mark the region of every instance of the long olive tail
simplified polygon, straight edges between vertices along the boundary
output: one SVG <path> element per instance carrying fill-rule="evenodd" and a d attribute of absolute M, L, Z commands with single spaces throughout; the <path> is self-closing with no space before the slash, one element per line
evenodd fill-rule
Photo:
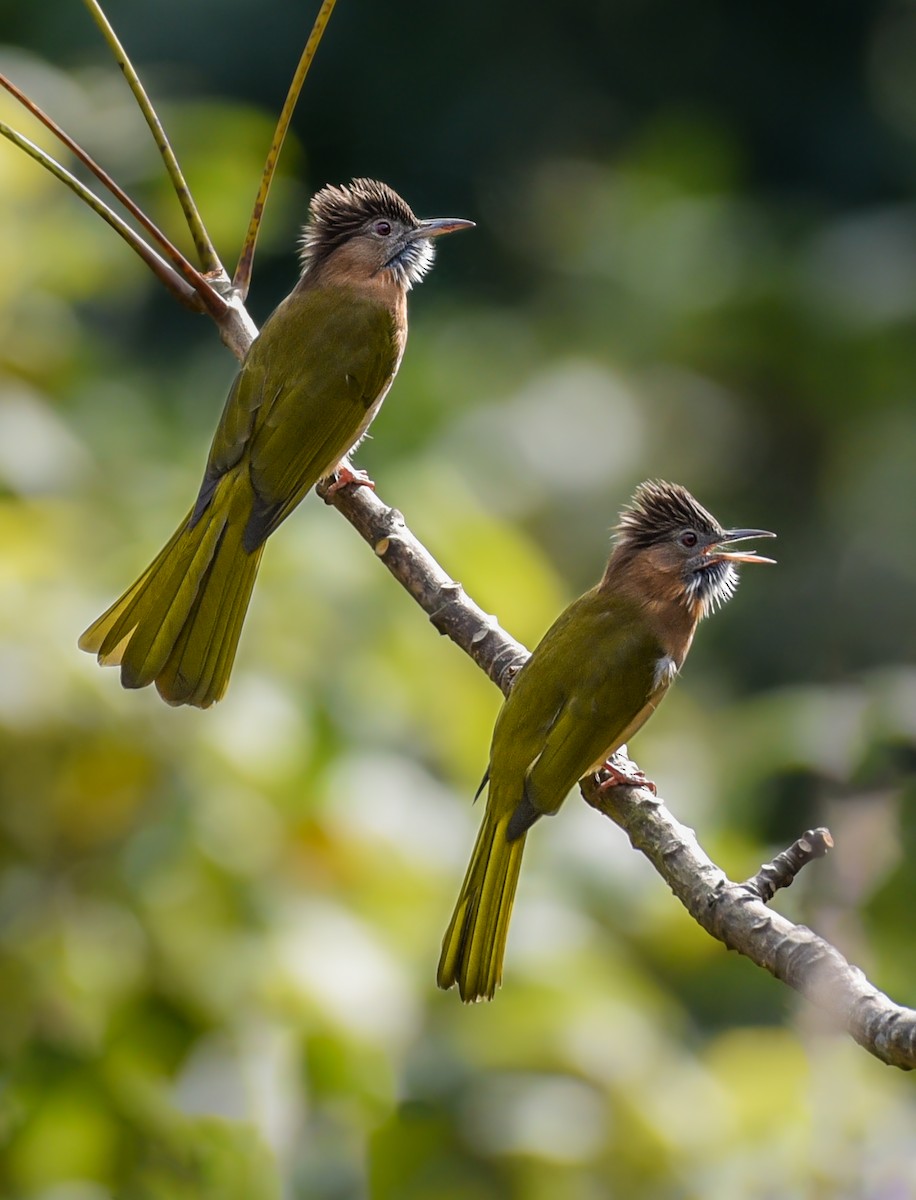
<path fill-rule="evenodd" d="M 518 879 L 525 839 L 524 835 L 509 842 L 506 837 L 509 814 L 497 820 L 488 812 L 484 818 L 452 919 L 444 937 L 437 978 L 439 986 L 447 989 L 457 983 L 462 1000 L 469 1002 L 484 998 L 491 999 L 501 981 L 503 960 L 510 917 Z"/>
<path fill-rule="evenodd" d="M 205 708 L 221 698 L 225 691 L 264 546 L 249 554 L 241 544 L 245 522 L 232 515 L 218 497 L 193 528 L 188 517 L 146 571 L 80 638 L 79 648 L 97 655 L 100 665 L 120 665 L 122 686 L 136 689 L 155 682 L 160 695 L 171 705 L 190 704 Z"/>

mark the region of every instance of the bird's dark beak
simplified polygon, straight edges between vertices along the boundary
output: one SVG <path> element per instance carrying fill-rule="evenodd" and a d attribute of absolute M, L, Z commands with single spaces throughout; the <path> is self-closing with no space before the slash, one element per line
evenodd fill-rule
<path fill-rule="evenodd" d="M 435 218 L 421 221 L 417 228 L 410 231 L 407 237 L 407 241 L 432 238 L 465 229 L 473 228 L 475 223 L 469 220 L 454 218 Z"/>
<path fill-rule="evenodd" d="M 724 561 L 746 563 L 763 563 L 774 564 L 776 560 L 759 555 L 753 550 L 748 550 L 736 553 L 722 550 L 722 546 L 759 538 L 772 538 L 777 535 L 769 531 L 750 529 L 727 530 L 720 540 L 709 546 L 705 552 L 706 556 L 715 561 Z"/>

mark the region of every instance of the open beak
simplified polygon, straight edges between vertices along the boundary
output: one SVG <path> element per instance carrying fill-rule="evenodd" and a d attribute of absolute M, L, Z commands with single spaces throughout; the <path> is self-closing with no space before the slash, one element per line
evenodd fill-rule
<path fill-rule="evenodd" d="M 469 220 L 454 218 L 435 218 L 421 221 L 419 226 L 408 234 L 408 240 L 412 241 L 420 239 L 437 237 L 446 234 L 475 227 L 475 223 Z"/>
<path fill-rule="evenodd" d="M 772 538 L 777 535 L 769 531 L 750 529 L 727 530 L 721 539 L 707 548 L 705 554 L 714 561 L 724 561 L 740 563 L 763 563 L 774 564 L 776 560 L 759 555 L 753 550 L 747 550 L 739 552 L 731 552 L 720 549 L 723 546 L 758 538 Z"/>

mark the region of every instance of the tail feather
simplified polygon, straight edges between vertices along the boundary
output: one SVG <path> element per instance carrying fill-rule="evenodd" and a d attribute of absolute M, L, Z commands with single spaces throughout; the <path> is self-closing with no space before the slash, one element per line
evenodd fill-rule
<path fill-rule="evenodd" d="M 164 667 L 175 644 L 195 607 L 198 596 L 205 585 L 215 556 L 221 543 L 226 519 L 218 518 L 196 527 L 185 541 L 178 543 L 175 551 L 146 586 L 134 612 L 135 629 L 121 656 L 121 682 L 126 688 L 146 687 L 156 679 Z M 202 528 L 201 534 L 195 538 L 198 528 Z"/>
<path fill-rule="evenodd" d="M 192 704 L 205 708 L 220 698 L 225 691 L 261 557 L 262 547 L 250 554 L 241 547 L 244 524 L 216 495 L 206 514 L 193 526 L 186 519 L 143 575 L 80 637 L 79 647 L 97 655 L 101 665 L 120 665 L 122 686 L 136 688 L 155 682 L 162 697 L 171 704 Z"/>
<path fill-rule="evenodd" d="M 119 665 L 128 639 L 137 625 L 137 611 L 143 600 L 148 583 L 171 559 L 186 529 L 182 523 L 156 558 L 131 587 L 100 616 L 81 636 L 78 643 L 80 649 L 97 655 L 101 666 Z"/>
<path fill-rule="evenodd" d="M 486 979 L 486 993 L 489 997 L 493 996 L 502 979 L 502 966 L 505 954 L 510 919 L 519 877 L 524 841 L 523 837 L 514 840 L 509 843 L 510 852 L 497 902 L 494 909 L 497 915 L 494 919 L 492 929 L 492 951 L 489 956 L 489 963 Z"/>
<path fill-rule="evenodd" d="M 189 702 L 194 690 L 192 675 L 192 654 L 196 653 L 198 660 L 210 645 L 216 633 L 215 625 L 203 623 L 204 615 L 202 611 L 205 599 L 210 589 L 213 567 L 222 544 L 222 539 L 200 582 L 193 601 L 178 635 L 174 641 L 160 671 L 155 676 L 156 689 L 166 701 L 174 704 Z M 200 630 L 206 630 L 206 638 L 200 636 Z"/>
<path fill-rule="evenodd" d="M 243 624 L 246 616 L 263 549 L 263 543 L 251 553 L 246 553 L 247 570 L 243 578 L 240 573 L 235 585 L 235 594 L 232 606 L 227 613 L 219 640 L 214 639 L 206 666 L 192 702 L 201 706 L 207 696 L 211 696 L 210 703 L 220 699 L 225 692 L 234 662 Z"/>
<path fill-rule="evenodd" d="M 444 937 L 437 978 L 440 987 L 448 988 L 457 983 L 462 1001 L 492 998 L 500 982 L 509 924 L 520 869 L 525 837 L 507 841 L 508 815 L 497 820 L 488 812 L 484 818 L 452 919 Z"/>
<path fill-rule="evenodd" d="M 191 611 L 156 682 L 160 695 L 171 705 L 190 704 L 205 708 L 222 698 L 227 686 L 260 561 L 263 545 L 250 555 L 237 548 L 233 555 L 221 544 L 202 583 Z M 225 537 L 235 536 L 232 528 L 225 530 Z"/>

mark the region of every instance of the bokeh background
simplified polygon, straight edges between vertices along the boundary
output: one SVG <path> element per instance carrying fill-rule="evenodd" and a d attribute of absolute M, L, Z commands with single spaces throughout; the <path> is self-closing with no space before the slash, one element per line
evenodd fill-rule
<path fill-rule="evenodd" d="M 0 167 L 0 1196 L 21 1200 L 487 1199 L 906 1197 L 916 1190 L 915 1086 L 827 1028 L 785 988 L 699 931 L 620 832 L 574 798 L 530 837 L 501 993 L 492 1005 L 467 1008 L 434 988 L 435 960 L 480 814 L 471 808 L 500 696 L 466 658 L 439 637 L 337 514 L 310 498 L 269 545 L 227 700 L 210 712 L 167 709 L 153 693 L 129 694 L 76 649 L 76 635 L 143 568 L 189 505 L 234 366 L 209 324 L 174 305 L 114 234 L 34 164 L 4 142 Z M 387 179 L 424 215 L 471 216 L 479 228 L 443 244 L 435 272 L 414 296 L 411 341 L 396 387 L 358 459 L 449 571 L 516 636 L 532 645 L 564 604 L 598 577 L 616 512 L 641 478 L 683 481 L 726 522 L 777 529 L 779 567 L 749 573 L 732 605 L 702 629 L 684 677 L 632 751 L 731 876 L 742 879 L 812 824 L 828 823 L 839 844 L 776 905 L 824 934 L 900 1002 L 916 1002 L 914 827 L 916 540 L 916 6 L 908 2 L 771 4 L 614 0 L 456 6 L 341 0 L 311 76 L 269 208 L 250 306 L 262 320 L 295 279 L 294 242 L 310 192 L 361 173 Z M 273 120 L 318 4 L 266 0 L 110 0 L 109 13 L 156 99 L 220 250 L 234 264 Z M 127 90 L 78 0 L 2 3 L 2 67 L 67 126 L 177 238 L 181 217 Z M 4 98 L 1 115 L 31 133 L 30 123 Z"/>

